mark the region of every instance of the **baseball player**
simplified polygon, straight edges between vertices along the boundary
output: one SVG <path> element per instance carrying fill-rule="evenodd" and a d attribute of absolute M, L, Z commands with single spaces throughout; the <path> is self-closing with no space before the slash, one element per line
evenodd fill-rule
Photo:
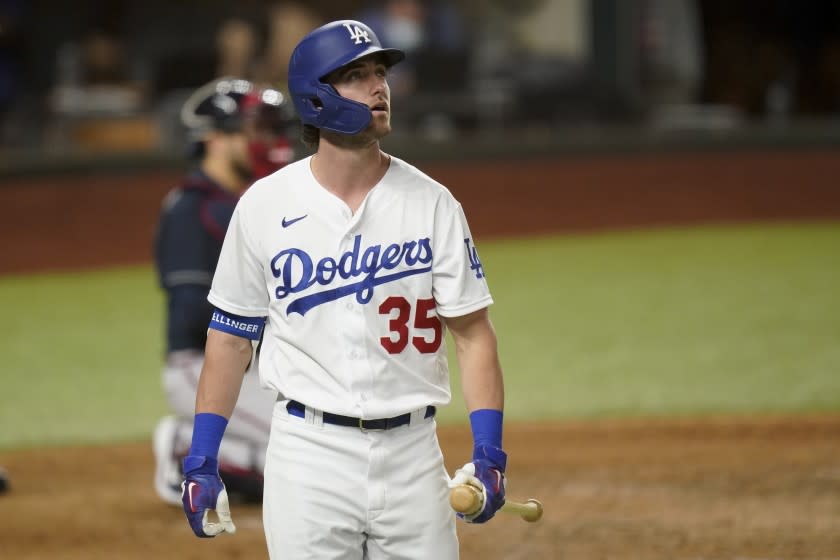
<path fill-rule="evenodd" d="M 239 196 L 251 182 L 280 168 L 292 159 L 293 153 L 285 128 L 295 120 L 291 106 L 278 91 L 259 88 L 244 79 L 219 79 L 199 88 L 184 104 L 181 116 L 193 139 L 193 155 L 200 161 L 197 169 L 188 175 L 183 184 L 169 193 L 163 204 L 155 242 L 155 257 L 160 284 L 167 294 L 167 354 L 162 376 L 164 390 L 173 415 L 162 418 L 154 431 L 153 444 L 156 459 L 155 488 L 162 500 L 175 505 L 181 505 L 181 460 L 189 449 L 197 383 L 204 356 L 207 328 L 213 309 L 206 299 L 226 230 Z M 264 459 L 275 395 L 260 386 L 257 372 L 245 376 L 239 402 L 231 418 L 228 434 L 219 456 L 220 472 L 230 491 L 247 501 L 261 500 Z"/>
<path fill-rule="evenodd" d="M 402 51 L 382 47 L 370 28 L 357 20 L 334 21 L 311 32 L 295 47 L 289 63 L 289 90 L 304 127 L 303 138 L 316 152 L 257 182 L 239 201 L 225 239 L 208 300 L 215 306 L 198 390 L 192 446 L 184 462 L 183 506 L 194 533 L 201 538 L 234 531 L 225 485 L 218 475 L 218 451 L 251 357 L 251 342 L 263 336 L 259 368 L 263 384 L 277 392 L 265 468 L 264 528 L 271 559 L 453 559 L 459 557 L 454 514 L 448 503 L 448 479 L 436 434 L 435 413 L 451 396 L 444 334 L 448 328 L 455 342 L 475 442 L 471 461 L 458 471 L 457 478 L 480 485 L 486 494 L 484 509 L 463 520 L 476 523 L 487 522 L 504 503 L 506 454 L 502 449 L 503 384 L 495 334 L 486 309 L 492 302 L 481 263 L 461 206 L 447 189 L 412 166 L 380 150 L 380 140 L 391 130 L 388 69 L 405 57 Z"/>

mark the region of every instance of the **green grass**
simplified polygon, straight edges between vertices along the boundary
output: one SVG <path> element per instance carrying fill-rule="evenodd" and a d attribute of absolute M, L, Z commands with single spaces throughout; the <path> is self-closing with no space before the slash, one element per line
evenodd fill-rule
<path fill-rule="evenodd" d="M 507 392 L 507 419 L 569 417 L 840 410 L 840 257 L 840 224 L 791 225 L 664 230 L 481 244 L 481 255 L 496 302 L 490 313 L 498 331 Z M 463 408 L 451 407 L 448 413 L 463 414 Z"/>
<path fill-rule="evenodd" d="M 840 410 L 840 298 L 837 293 L 840 279 L 840 224 L 721 227 L 645 231 L 479 243 L 480 253 L 496 303 L 490 311 L 498 332 L 507 390 L 507 419 Z M 82 273 L 0 278 L 0 304 L 8 324 L 0 341 L 4 385 L 0 395 L 0 447 L 147 438 L 157 418 L 166 410 L 160 383 L 162 340 L 162 298 L 148 266 Z M 442 411 L 441 422 L 465 421 L 456 370 L 453 376 L 453 405 Z"/>
<path fill-rule="evenodd" d="M 3 388 L 0 394 L 0 446 L 103 441 L 147 436 L 154 426 L 155 418 L 166 410 L 160 383 L 162 356 L 162 297 L 149 266 L 82 273 L 0 278 L 0 306 L 8 320 L 0 345 L 3 367 Z"/>

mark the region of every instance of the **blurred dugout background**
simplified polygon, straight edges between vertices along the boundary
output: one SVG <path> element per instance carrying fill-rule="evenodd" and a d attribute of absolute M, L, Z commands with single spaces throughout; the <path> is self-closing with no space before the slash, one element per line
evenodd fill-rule
<path fill-rule="evenodd" d="M 392 76 L 395 119 L 394 143 L 425 138 L 432 145 L 455 141 L 464 151 L 477 142 L 507 151 L 620 140 L 623 134 L 635 144 L 645 136 L 667 145 L 682 137 L 714 142 L 735 138 L 834 141 L 840 101 L 840 3 L 833 0 L 417 0 L 275 2 L 251 0 L 78 0 L 60 7 L 46 0 L 0 0 L 0 171 L 25 170 L 27 164 L 41 168 L 53 161 L 79 156 L 93 164 L 112 155 L 178 159 L 185 137 L 177 122 L 177 111 L 190 90 L 220 75 L 237 75 L 285 88 L 285 70 L 291 48 L 306 31 L 328 20 L 347 17 L 361 19 L 376 29 L 384 43 L 409 51 L 409 61 Z"/>

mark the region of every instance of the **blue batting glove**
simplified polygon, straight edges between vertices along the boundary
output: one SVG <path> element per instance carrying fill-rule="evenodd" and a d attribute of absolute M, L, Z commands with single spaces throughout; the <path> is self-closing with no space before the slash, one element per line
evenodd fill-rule
<path fill-rule="evenodd" d="M 190 455 L 184 458 L 183 463 L 185 478 L 182 484 L 182 499 L 183 507 L 191 527 L 196 536 L 203 538 L 213 537 L 221 533 L 226 532 L 233 534 L 236 530 L 231 518 L 227 492 L 218 472 L 218 460 L 207 457 Z M 209 516 L 210 511 L 215 511 L 218 521 L 210 521 Z"/>
<path fill-rule="evenodd" d="M 505 503 L 505 491 L 506 479 L 504 473 L 507 457 L 504 451 L 497 447 L 488 445 L 479 445 L 474 448 L 473 461 L 458 469 L 448 484 L 452 488 L 462 485 L 471 486 L 480 493 L 480 506 L 478 510 L 470 513 L 456 513 L 457 517 L 468 523 L 484 523 L 492 518 L 495 514 Z"/>
<path fill-rule="evenodd" d="M 498 510 L 504 505 L 506 480 L 504 473 L 506 467 L 507 455 L 501 448 L 485 445 L 481 445 L 474 448 L 472 464 L 476 466 L 474 475 L 483 485 L 485 493 L 484 507 L 480 513 L 464 520 L 472 523 L 484 523 L 493 517 Z"/>

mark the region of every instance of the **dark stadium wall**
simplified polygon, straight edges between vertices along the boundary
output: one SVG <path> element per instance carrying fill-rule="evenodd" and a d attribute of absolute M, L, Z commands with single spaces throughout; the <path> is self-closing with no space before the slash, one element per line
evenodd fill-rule
<path fill-rule="evenodd" d="M 585 155 L 511 161 L 421 162 L 419 167 L 451 189 L 471 216 L 471 226 L 476 239 L 661 226 L 779 220 L 835 220 L 840 218 L 840 153 L 832 150 L 815 151 L 758 151 L 615 155 Z M 0 274 L 52 270 L 68 270 L 149 262 L 157 214 L 163 196 L 181 177 L 176 171 L 113 172 L 101 174 L 68 173 L 6 178 L 0 185 L 0 205 L 9 210 L 0 227 L 4 250 L 0 262 Z"/>

